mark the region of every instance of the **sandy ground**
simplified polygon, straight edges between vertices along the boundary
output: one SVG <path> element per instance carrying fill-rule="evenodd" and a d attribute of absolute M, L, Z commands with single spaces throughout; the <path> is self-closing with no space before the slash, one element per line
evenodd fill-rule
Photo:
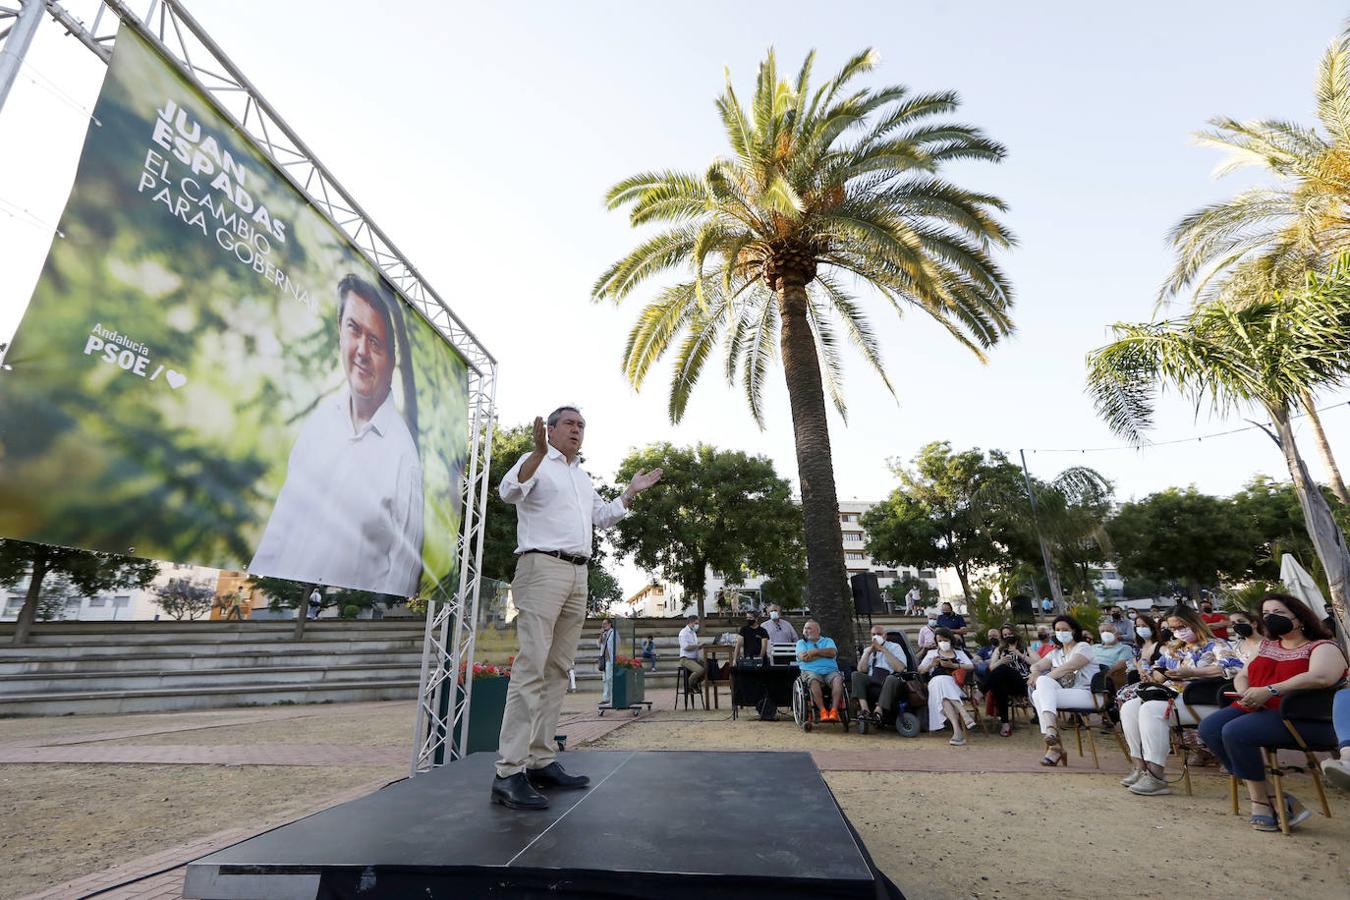
<path fill-rule="evenodd" d="M 825 778 L 878 864 L 910 898 L 1152 898 L 1175 892 L 1178 879 L 1188 884 L 1185 895 L 1254 898 L 1288 895 L 1309 900 L 1350 898 L 1350 797 L 1331 791 L 1332 820 L 1317 814 L 1291 838 L 1252 831 L 1241 818 L 1230 815 L 1227 781 L 1210 770 L 1193 778 L 1195 794 L 1148 798 L 1134 796 L 1117 784 L 1118 774 L 1090 774 L 1091 756 L 1080 762 L 1069 736 L 1073 771 L 1047 770 L 1035 774 L 882 772 L 826 772 Z M 949 734 L 925 734 L 911 740 L 888 734 L 862 737 L 832 726 L 805 735 L 791 722 L 730 721 L 723 714 L 679 711 L 658 712 L 595 742 L 593 749 L 806 750 L 882 750 L 896 753 L 890 764 L 903 769 L 905 752 L 920 750 L 964 753 L 945 744 Z M 1044 746 L 1028 724 L 1009 738 L 973 736 L 971 749 L 1004 749 L 1010 756 L 1039 758 Z M 1124 762 L 1111 737 L 1096 735 L 1103 763 L 1120 769 Z M 1311 806 L 1316 797 L 1306 776 L 1293 776 L 1289 788 Z"/>
<path fill-rule="evenodd" d="M 406 774 L 405 768 L 328 768 L 177 766 L 73 766 L 7 765 L 0 767 L 0 898 L 16 897 L 229 828 L 289 820 L 342 791 L 383 778 L 393 780 Z"/>

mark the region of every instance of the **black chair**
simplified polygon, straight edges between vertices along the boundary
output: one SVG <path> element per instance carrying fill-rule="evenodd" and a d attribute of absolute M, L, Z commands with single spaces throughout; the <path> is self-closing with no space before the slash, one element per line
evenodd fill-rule
<path fill-rule="evenodd" d="M 1339 745 L 1334 736 L 1328 744 L 1310 743 L 1299 729 L 1300 724 L 1333 723 L 1332 711 L 1335 694 L 1347 685 L 1343 682 L 1328 688 L 1291 692 L 1280 698 L 1279 711 L 1284 724 L 1304 754 L 1318 796 L 1322 814 L 1329 819 L 1331 815 L 1321 776 L 1315 752 L 1335 752 Z M 1284 769 L 1279 765 L 1277 748 L 1262 748 L 1268 774 L 1272 777 L 1275 786 L 1277 815 L 1282 833 L 1288 836 L 1291 832 L 1287 816 L 1283 784 Z M 1232 778 L 1233 790 L 1236 796 L 1236 779 Z"/>
<path fill-rule="evenodd" d="M 1100 769 L 1100 762 L 1093 732 L 1087 717 L 1094 713 L 1101 714 L 1104 722 L 1108 721 L 1107 710 L 1114 702 L 1115 692 L 1113 683 L 1106 676 L 1106 667 L 1099 666 L 1090 683 L 1093 707 L 1071 708 L 1062 707 L 1058 710 L 1061 716 L 1069 716 L 1075 729 L 1079 757 L 1083 758 L 1083 734 L 1086 732 L 1096 768 Z M 1116 724 L 1111 731 L 1123 755 L 1129 760 L 1129 751 Z"/>
<path fill-rule="evenodd" d="M 695 690 L 689 687 L 690 671 L 677 663 L 676 674 L 676 687 L 675 704 L 678 709 L 681 693 L 684 700 L 684 709 L 690 709 L 690 695 L 696 698 L 706 711 L 706 702 L 702 690 Z"/>
<path fill-rule="evenodd" d="M 1225 692 L 1230 692 L 1234 689 L 1232 679 L 1200 679 L 1187 682 L 1176 702 L 1177 707 L 1185 707 L 1198 722 L 1200 717 L 1194 713 L 1194 707 L 1206 706 L 1221 707 L 1226 706 L 1231 701 L 1223 697 Z M 1173 750 L 1181 760 L 1182 770 L 1182 779 L 1188 796 L 1193 795 L 1188 750 L 1185 740 L 1185 728 L 1195 729 L 1198 725 L 1182 725 L 1178 714 L 1174 716 L 1171 732 Z"/>

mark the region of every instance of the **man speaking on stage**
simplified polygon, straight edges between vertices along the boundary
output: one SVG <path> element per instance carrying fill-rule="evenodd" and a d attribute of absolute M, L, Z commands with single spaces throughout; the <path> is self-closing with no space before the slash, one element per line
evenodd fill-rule
<path fill-rule="evenodd" d="M 515 464 L 500 483 L 500 497 L 517 508 L 518 562 L 512 585 L 519 649 L 513 664 L 499 740 L 499 754 L 491 795 L 493 801 L 515 809 L 546 809 L 549 801 L 540 788 L 584 788 L 590 778 L 566 773 L 556 759 L 555 729 L 587 608 L 588 562 L 592 549 L 592 526 L 607 528 L 623 518 L 633 497 L 658 482 L 663 471 L 637 472 L 619 499 L 607 502 L 600 498 L 578 461 L 586 422 L 577 408 L 565 406 L 533 422 L 534 449 Z"/>

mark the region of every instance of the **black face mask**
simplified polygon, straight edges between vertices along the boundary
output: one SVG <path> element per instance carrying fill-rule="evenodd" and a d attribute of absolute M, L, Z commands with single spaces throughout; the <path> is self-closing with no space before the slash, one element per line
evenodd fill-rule
<path fill-rule="evenodd" d="M 1202 607 L 1202 612 L 1206 614 L 1211 614 L 1213 611 L 1213 607 L 1209 606 Z"/>
<path fill-rule="evenodd" d="M 1248 623 L 1235 623 L 1232 627 L 1236 634 L 1241 637 L 1246 638 L 1252 636 L 1254 632 L 1254 628 L 1252 624 Z"/>
<path fill-rule="evenodd" d="M 1289 633 L 1293 630 L 1294 622 L 1291 618 L 1277 614 L 1270 614 L 1263 617 L 1266 633 L 1275 638 L 1281 637 Z"/>
<path fill-rule="evenodd" d="M 1122 617 L 1120 613 L 1112 613 L 1111 618 L 1116 621 L 1121 621 Z"/>

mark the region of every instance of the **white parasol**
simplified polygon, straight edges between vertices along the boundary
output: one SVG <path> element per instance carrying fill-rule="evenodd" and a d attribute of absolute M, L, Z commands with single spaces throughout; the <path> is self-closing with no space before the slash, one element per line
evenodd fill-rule
<path fill-rule="evenodd" d="M 1306 603 L 1313 611 L 1319 620 L 1325 619 L 1328 613 L 1326 603 L 1320 590 L 1311 576 L 1291 554 L 1286 553 L 1282 556 L 1280 579 L 1291 594 Z"/>

